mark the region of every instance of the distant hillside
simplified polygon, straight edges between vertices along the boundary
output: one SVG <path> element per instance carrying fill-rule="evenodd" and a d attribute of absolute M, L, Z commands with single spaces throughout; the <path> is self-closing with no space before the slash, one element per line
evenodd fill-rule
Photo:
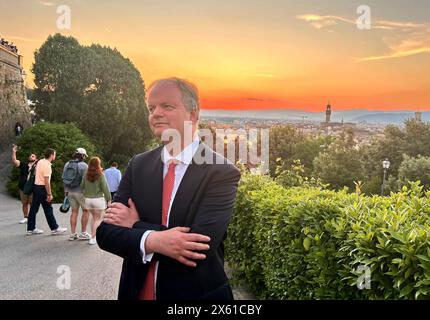
<path fill-rule="evenodd" d="M 353 119 L 352 121 L 355 122 L 380 123 L 387 123 L 400 124 L 409 118 L 415 117 L 415 112 L 411 112 L 393 113 L 385 112 L 383 113 L 379 113 L 369 114 L 363 115 Z M 422 121 L 430 121 L 430 112 L 422 112 Z"/>
<path fill-rule="evenodd" d="M 325 112 L 308 112 L 300 110 L 294 110 L 288 109 L 280 110 L 276 109 L 262 110 L 206 110 L 201 110 L 201 115 L 203 119 L 220 119 L 227 120 L 242 119 L 295 121 L 316 121 L 318 122 L 325 121 Z M 333 111 L 331 117 L 331 122 L 341 122 L 343 118 L 343 122 L 357 122 L 378 123 L 392 123 L 399 124 L 408 118 L 414 117 L 414 111 L 400 110 L 402 111 L 390 111 L 390 112 L 361 109 L 355 109 L 351 110 L 347 110 Z M 430 121 L 430 112 L 423 112 L 422 117 L 424 121 Z"/>

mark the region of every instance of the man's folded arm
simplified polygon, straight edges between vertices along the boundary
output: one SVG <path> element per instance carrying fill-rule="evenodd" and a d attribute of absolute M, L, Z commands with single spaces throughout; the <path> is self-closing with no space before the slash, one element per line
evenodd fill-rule
<path fill-rule="evenodd" d="M 141 228 L 130 228 L 113 225 L 102 222 L 97 229 L 97 241 L 100 248 L 111 253 L 130 260 L 138 264 L 142 264 L 142 254 L 140 248 L 140 244 L 143 234 L 148 230 L 159 230 L 158 225 L 146 224 L 141 224 Z M 135 157 L 133 157 L 129 162 L 114 198 L 113 201 L 121 203 L 128 207 L 128 199 L 131 197 L 132 181 L 133 161 Z"/>
<path fill-rule="evenodd" d="M 215 253 L 223 239 L 228 227 L 233 209 L 240 173 L 233 165 L 223 166 L 223 170 L 217 170 L 213 173 L 211 182 L 207 185 L 205 195 L 200 203 L 193 221 L 189 221 L 186 226 L 190 226 L 190 233 L 196 233 L 208 236 L 211 238 L 209 250 L 202 252 L 208 257 Z M 138 221 L 133 225 L 133 229 L 139 229 L 145 232 L 149 230 L 160 231 L 169 229 L 161 225 L 155 225 L 142 221 Z M 148 261 L 156 260 L 173 259 L 155 252 L 154 256 L 150 255 Z"/>
<path fill-rule="evenodd" d="M 149 223 L 140 224 L 141 226 L 145 225 L 146 228 L 130 228 L 113 225 L 102 222 L 97 229 L 97 242 L 100 248 L 106 251 L 124 258 L 126 258 L 138 264 L 142 264 L 145 257 L 145 252 L 141 250 L 141 240 L 146 231 L 154 230 L 157 231 L 161 231 L 167 228 L 163 226 Z M 154 259 L 157 259 L 158 255 L 154 255 Z"/>
<path fill-rule="evenodd" d="M 132 182 L 133 162 L 135 158 L 134 156 L 129 162 L 126 169 L 113 200 L 113 202 L 118 202 L 128 207 L 128 200 L 133 197 L 131 191 L 132 189 Z M 166 227 L 161 225 L 149 223 L 140 220 L 135 223 L 132 228 L 135 229 L 143 229 L 144 231 L 151 230 L 161 231 L 166 229 Z"/>
<path fill-rule="evenodd" d="M 196 233 L 208 236 L 211 238 L 209 250 L 204 252 L 208 257 L 216 252 L 220 244 L 223 240 L 232 214 L 240 173 L 233 165 L 223 165 L 215 168 L 215 172 L 212 173 L 212 180 L 206 187 L 206 191 L 203 198 L 199 204 L 193 221 L 188 221 L 186 226 L 190 226 L 190 233 Z M 97 231 L 97 236 L 100 247 L 107 251 L 123 257 L 127 257 L 139 263 L 143 263 L 145 259 L 144 242 L 143 235 L 148 236 L 147 231 L 161 231 L 169 229 L 162 225 L 154 224 L 143 221 L 138 221 L 133 225 L 132 229 L 102 224 Z M 123 178 L 115 198 L 115 202 L 120 202 L 127 206 L 128 199 L 131 195 L 131 170 L 133 158 L 131 159 Z M 172 259 L 157 253 L 152 256 L 148 256 L 154 260 Z M 117 244 L 118 239 L 124 239 L 120 245 Z"/>
<path fill-rule="evenodd" d="M 111 253 L 130 260 L 137 264 L 142 264 L 142 257 L 140 249 L 140 242 L 145 230 L 143 229 L 133 229 L 113 225 L 102 222 L 97 229 L 97 242 L 100 248 Z"/>

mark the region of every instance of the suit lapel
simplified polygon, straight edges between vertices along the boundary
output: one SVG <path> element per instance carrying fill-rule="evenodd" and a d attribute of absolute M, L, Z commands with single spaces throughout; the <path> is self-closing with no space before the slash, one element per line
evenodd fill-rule
<path fill-rule="evenodd" d="M 161 224 L 162 198 L 163 176 L 163 164 L 161 158 L 162 146 L 154 152 L 154 161 L 148 161 L 145 165 L 145 170 L 146 174 L 143 178 L 145 188 L 142 194 L 143 198 L 147 200 L 142 202 L 146 209 L 146 215 L 148 215 L 147 221 L 153 223 L 157 224 Z"/>

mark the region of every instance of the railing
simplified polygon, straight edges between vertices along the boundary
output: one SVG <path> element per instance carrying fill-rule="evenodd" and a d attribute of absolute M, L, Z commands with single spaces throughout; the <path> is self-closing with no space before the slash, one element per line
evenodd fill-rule
<path fill-rule="evenodd" d="M 23 57 L 20 55 L 16 53 L 11 51 L 6 47 L 2 45 L 0 45 L 0 61 L 18 69 L 22 69 L 22 67 Z"/>

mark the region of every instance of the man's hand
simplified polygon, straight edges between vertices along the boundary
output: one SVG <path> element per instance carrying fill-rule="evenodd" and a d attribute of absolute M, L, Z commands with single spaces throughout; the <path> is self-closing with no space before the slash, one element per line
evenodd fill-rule
<path fill-rule="evenodd" d="M 195 262 L 190 259 L 197 260 L 204 260 L 207 255 L 195 252 L 198 251 L 209 250 L 209 245 L 205 243 L 210 241 L 210 237 L 194 233 L 188 233 L 191 229 L 187 227 L 176 227 L 171 229 L 163 231 L 154 231 L 149 234 L 145 242 L 145 252 L 148 254 L 155 252 L 159 253 L 174 259 L 188 266 L 193 267 L 197 266 L 196 262 Z"/>
<path fill-rule="evenodd" d="M 140 220 L 139 215 L 135 206 L 134 202 L 129 197 L 128 203 L 130 207 L 125 206 L 124 204 L 116 202 L 109 204 L 105 214 L 102 221 L 108 224 L 114 225 L 131 228 L 136 222 Z"/>
<path fill-rule="evenodd" d="M 51 201 L 52 203 L 53 197 L 52 195 L 48 195 L 46 200 L 48 200 L 46 201 L 50 203 Z"/>

